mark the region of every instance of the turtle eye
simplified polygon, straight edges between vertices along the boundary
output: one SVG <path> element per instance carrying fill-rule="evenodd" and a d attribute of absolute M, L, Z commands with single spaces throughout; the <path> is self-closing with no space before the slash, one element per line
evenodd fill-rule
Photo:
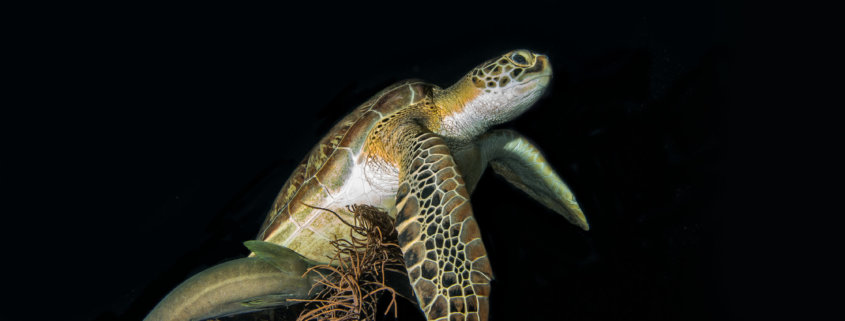
<path fill-rule="evenodd" d="M 513 53 L 510 58 L 514 63 L 522 67 L 527 67 L 528 63 L 528 59 L 524 56 L 524 54 L 517 52 L 518 53 Z"/>
<path fill-rule="evenodd" d="M 502 57 L 504 58 L 517 67 L 522 68 L 527 68 L 534 64 L 536 56 L 535 54 L 528 50 L 522 49 L 518 49 L 507 53 Z"/>

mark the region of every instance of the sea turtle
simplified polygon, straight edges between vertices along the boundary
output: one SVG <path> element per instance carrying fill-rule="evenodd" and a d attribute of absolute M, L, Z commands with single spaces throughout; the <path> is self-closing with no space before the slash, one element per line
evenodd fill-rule
<path fill-rule="evenodd" d="M 349 227 L 340 220 L 345 214 L 347 222 L 353 220 L 346 208 L 349 204 L 367 204 L 388 210 L 395 222 L 411 283 L 417 295 L 419 305 L 430 320 L 452 317 L 486 319 L 492 273 L 470 203 L 470 195 L 488 163 L 510 182 L 584 229 L 588 229 L 588 224 L 571 191 L 551 168 L 537 148 L 518 133 L 508 130 L 487 131 L 490 127 L 515 118 L 536 102 L 550 82 L 552 71 L 548 57 L 525 50 L 516 50 L 481 64 L 447 89 L 416 80 L 401 81 L 377 94 L 340 121 L 311 151 L 281 190 L 258 235 L 258 239 L 284 246 L 316 261 L 325 261 L 335 251 L 328 241 L 349 236 Z M 332 209 L 337 215 L 319 208 Z"/>
<path fill-rule="evenodd" d="M 519 116 L 539 99 L 551 81 L 552 69 L 547 56 L 526 50 L 515 50 L 482 63 L 446 89 L 418 80 L 403 81 L 384 89 L 337 123 L 309 153 L 281 189 L 260 230 L 257 239 L 283 246 L 315 262 L 327 262 L 335 250 L 330 241 L 349 237 L 349 226 L 344 223 L 353 221 L 347 206 L 357 204 L 369 205 L 385 210 L 393 217 L 409 277 L 419 305 L 429 320 L 487 320 L 489 306 L 490 282 L 493 274 L 470 203 L 470 195 L 488 164 L 508 181 L 584 230 L 588 230 L 588 224 L 573 194 L 531 142 L 513 130 L 487 130 Z"/>

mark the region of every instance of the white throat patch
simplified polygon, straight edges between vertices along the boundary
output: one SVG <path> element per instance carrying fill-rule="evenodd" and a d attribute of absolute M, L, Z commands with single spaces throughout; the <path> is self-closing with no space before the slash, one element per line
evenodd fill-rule
<path fill-rule="evenodd" d="M 497 88 L 488 92 L 482 92 L 473 99 L 467 102 L 460 111 L 446 116 L 442 119 L 442 126 L 438 134 L 452 140 L 460 142 L 470 141 L 487 131 L 490 126 L 500 124 L 515 118 L 536 102 L 544 90 L 535 90 L 536 82 L 512 83 L 508 86 L 503 88 Z M 530 88 L 522 88 L 525 86 L 533 86 Z"/>

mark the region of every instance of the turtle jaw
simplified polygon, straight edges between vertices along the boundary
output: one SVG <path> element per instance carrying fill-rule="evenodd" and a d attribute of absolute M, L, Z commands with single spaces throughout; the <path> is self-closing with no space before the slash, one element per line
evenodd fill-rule
<path fill-rule="evenodd" d="M 528 79 L 517 85 L 514 90 L 521 95 L 525 95 L 530 94 L 531 91 L 535 91 L 542 95 L 547 87 L 551 80 L 551 74 L 547 75 L 539 75 Z M 533 102 L 528 106 L 533 105 Z"/>
<path fill-rule="evenodd" d="M 544 88 L 548 86 L 548 85 L 551 80 L 551 74 L 547 75 L 542 75 L 533 78 L 529 80 L 537 82 L 538 86 L 540 86 Z"/>
<path fill-rule="evenodd" d="M 543 92 L 550 82 L 553 74 L 551 65 L 548 60 L 547 56 L 543 55 L 537 55 L 534 65 L 526 69 L 524 73 L 514 80 L 518 83 L 517 87 L 524 87 L 530 85 L 534 85 L 539 88 L 537 90 Z"/>

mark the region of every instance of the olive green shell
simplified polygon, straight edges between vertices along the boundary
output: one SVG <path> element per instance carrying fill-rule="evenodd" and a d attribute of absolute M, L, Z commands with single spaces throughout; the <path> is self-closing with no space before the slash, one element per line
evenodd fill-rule
<path fill-rule="evenodd" d="M 328 195 L 337 195 L 338 190 L 349 177 L 358 157 L 366 146 L 367 137 L 371 135 L 380 120 L 390 117 L 405 108 L 430 96 L 434 85 L 424 83 L 418 80 L 407 80 L 393 85 L 375 95 L 337 123 L 308 154 L 295 170 L 279 192 L 259 232 L 257 239 L 276 243 L 290 235 L 291 224 L 285 224 L 292 216 L 303 215 L 313 209 L 304 204 L 319 206 Z M 314 229 L 332 229 L 332 227 L 319 225 L 339 224 L 336 220 L 317 220 L 309 224 Z M 284 236 L 270 238 L 279 228 Z M 296 238 L 309 237 L 310 234 L 296 235 Z M 299 252 L 298 248 L 291 248 Z"/>

